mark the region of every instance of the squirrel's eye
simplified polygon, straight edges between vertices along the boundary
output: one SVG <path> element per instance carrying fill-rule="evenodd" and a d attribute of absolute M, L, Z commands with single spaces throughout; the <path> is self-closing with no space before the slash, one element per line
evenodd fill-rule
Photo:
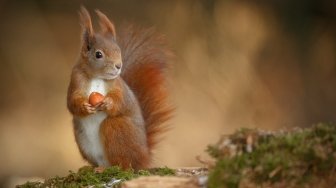
<path fill-rule="evenodd" d="M 96 51 L 95 54 L 96 58 L 99 59 L 103 57 L 103 55 L 101 51 Z"/>

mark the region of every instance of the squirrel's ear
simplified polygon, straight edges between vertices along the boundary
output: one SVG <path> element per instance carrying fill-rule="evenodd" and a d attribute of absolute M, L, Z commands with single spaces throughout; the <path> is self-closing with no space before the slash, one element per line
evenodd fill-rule
<path fill-rule="evenodd" d="M 91 18 L 89 13 L 85 7 L 83 6 L 81 6 L 79 14 L 82 28 L 83 30 L 83 44 L 87 50 L 90 50 L 92 43 L 94 39 L 94 32 L 93 30 Z"/>
<path fill-rule="evenodd" d="M 99 18 L 99 23 L 101 27 L 103 34 L 106 35 L 106 34 L 110 35 L 115 38 L 116 38 L 116 34 L 114 24 L 109 20 L 107 16 L 100 11 L 98 10 L 96 10 L 96 12 Z"/>

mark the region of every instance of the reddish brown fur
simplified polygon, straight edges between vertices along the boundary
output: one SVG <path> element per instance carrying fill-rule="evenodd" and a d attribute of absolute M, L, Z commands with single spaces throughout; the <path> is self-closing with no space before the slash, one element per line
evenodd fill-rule
<path fill-rule="evenodd" d="M 109 115 L 110 116 L 116 116 L 120 115 L 123 111 L 123 93 L 121 84 L 119 79 L 115 82 L 113 90 L 111 90 L 107 93 L 106 97 L 111 98 L 113 102 L 112 108 L 107 111 L 106 111 Z"/>
<path fill-rule="evenodd" d="M 129 116 L 132 116 L 131 112 L 127 110 L 130 107 L 124 107 L 131 104 L 125 104 L 123 96 L 124 96 L 122 81 L 120 79 L 116 79 L 114 83 L 113 87 L 110 91 L 106 96 L 111 98 L 113 102 L 112 108 L 106 111 L 109 116 L 102 123 L 100 132 L 102 136 L 101 138 L 104 145 L 106 156 L 110 163 L 110 164 L 119 165 L 123 168 L 129 168 L 131 167 L 137 169 L 148 168 L 150 163 L 150 156 L 149 152 L 148 147 L 145 143 L 141 143 L 141 137 L 143 133 L 141 127 L 135 126 L 133 124 L 129 118 Z"/>
<path fill-rule="evenodd" d="M 88 87 L 87 84 L 88 80 L 88 76 L 81 70 L 80 66 L 74 68 L 72 72 L 71 79 L 68 90 L 67 101 L 68 108 L 71 113 L 76 116 L 80 116 L 81 117 L 89 115 L 85 110 L 83 107 L 83 103 L 88 101 L 87 96 L 86 98 L 83 94 L 83 90 Z"/>
<path fill-rule="evenodd" d="M 100 22 L 99 22 L 102 29 L 102 33 L 104 34 L 109 33 L 111 33 L 113 37 L 116 37 L 116 33 L 115 28 L 112 22 L 108 19 L 106 15 L 105 15 L 101 12 L 98 10 L 96 10 L 96 12 L 99 18 L 100 18 Z"/>
<path fill-rule="evenodd" d="M 106 80 L 108 92 L 104 98 L 112 101 L 112 106 L 103 110 L 108 114 L 106 119 L 101 123 L 100 132 L 101 143 L 103 144 L 106 157 L 111 165 L 119 165 L 123 168 L 127 168 L 131 167 L 137 169 L 149 167 L 151 160 L 151 154 L 154 147 L 158 141 L 158 136 L 167 129 L 165 122 L 170 118 L 173 110 L 167 102 L 168 92 L 165 84 L 166 80 L 165 72 L 168 66 L 168 52 L 162 42 L 162 37 L 158 35 L 151 29 L 137 29 L 133 27 L 125 27 L 118 37 L 118 43 L 122 52 L 123 66 L 121 77 L 111 80 Z M 81 18 L 84 29 L 83 45 L 79 62 L 73 69 L 71 80 L 68 91 L 68 109 L 74 116 L 83 117 L 89 115 L 83 106 L 88 100 L 85 92 L 89 86 L 89 81 L 94 76 L 89 66 L 88 68 L 87 46 L 95 42 L 90 16 L 86 10 L 82 8 L 81 13 Z M 104 34 L 111 33 L 115 39 L 115 33 L 113 24 L 101 12 L 97 11 L 102 29 Z M 139 104 L 146 128 L 134 123 L 135 114 Z M 95 161 L 85 154 L 80 145 L 78 143 L 81 154 L 92 164 L 97 165 Z M 129 97 L 133 91 L 137 101 L 130 101 Z M 76 142 L 79 143 L 76 133 Z M 126 84 L 128 85 L 131 91 L 128 90 Z"/>
<path fill-rule="evenodd" d="M 109 117 L 104 120 L 101 127 L 102 143 L 106 146 L 105 148 L 106 156 L 110 163 L 111 164 L 119 165 L 125 169 L 131 167 L 137 169 L 147 168 L 149 164 L 149 155 L 147 147 L 142 144 L 143 143 L 138 143 L 139 137 L 141 133 L 141 130 L 138 130 L 136 126 L 133 126 L 131 121 L 125 116 L 121 116 L 119 117 L 115 117 L 113 118 Z"/>
<path fill-rule="evenodd" d="M 144 29 L 136 28 L 133 26 L 126 26 L 121 31 L 118 42 L 123 53 L 124 69 L 122 76 L 137 97 L 141 107 L 146 124 L 147 142 L 150 152 L 154 149 L 155 145 L 159 142 L 159 136 L 167 130 L 167 124 L 164 123 L 171 118 L 174 109 L 168 104 L 168 89 L 166 85 L 166 72 L 168 68 L 168 61 L 170 54 L 170 52 L 165 45 L 163 37 L 155 33 L 153 29 Z"/>

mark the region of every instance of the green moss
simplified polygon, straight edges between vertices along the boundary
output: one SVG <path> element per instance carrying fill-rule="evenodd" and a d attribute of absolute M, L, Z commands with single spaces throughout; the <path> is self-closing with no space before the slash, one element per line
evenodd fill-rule
<path fill-rule="evenodd" d="M 122 170 L 117 166 L 110 167 L 105 169 L 102 173 L 96 173 L 93 167 L 86 166 L 79 169 L 77 173 L 70 171 L 68 176 L 62 177 L 57 176 L 53 178 L 47 179 L 44 183 L 36 182 L 28 182 L 22 185 L 17 186 L 17 188 L 36 188 L 59 187 L 64 187 L 77 188 L 90 186 L 99 187 L 104 187 L 104 184 L 110 182 L 112 178 L 119 179 L 123 181 L 132 179 L 141 176 L 158 175 L 162 176 L 169 175 L 174 175 L 175 171 L 167 167 L 159 168 L 155 168 L 147 170 L 143 170 L 135 171 L 132 169 L 126 170 Z"/>
<path fill-rule="evenodd" d="M 152 174 L 161 176 L 174 175 L 175 175 L 175 170 L 173 169 L 171 169 L 167 167 L 162 167 L 164 168 L 155 168 L 149 169 L 149 172 Z"/>
<path fill-rule="evenodd" d="M 210 155 L 216 159 L 216 166 L 210 171 L 209 180 L 209 187 L 225 187 L 234 188 L 242 186 L 245 181 L 257 185 L 266 185 L 284 182 L 297 186 L 308 183 L 313 179 L 317 180 L 321 177 L 330 176 L 336 168 L 336 126 L 331 124 L 319 124 L 311 128 L 282 132 L 265 132 L 245 129 L 238 131 L 230 136 L 223 136 L 216 145 L 209 146 L 207 150 Z"/>

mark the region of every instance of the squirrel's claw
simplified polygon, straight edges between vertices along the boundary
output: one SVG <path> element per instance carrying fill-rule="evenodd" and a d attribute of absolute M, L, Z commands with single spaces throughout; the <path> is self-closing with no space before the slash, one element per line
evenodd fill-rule
<path fill-rule="evenodd" d="M 84 111 L 88 113 L 88 114 L 92 114 L 96 112 L 96 108 L 91 105 L 92 104 L 87 103 L 83 103 L 83 105 Z"/>
<path fill-rule="evenodd" d="M 113 103 L 112 99 L 108 97 L 105 97 L 103 101 L 96 106 L 98 109 L 99 110 L 108 110 L 112 109 Z"/>

